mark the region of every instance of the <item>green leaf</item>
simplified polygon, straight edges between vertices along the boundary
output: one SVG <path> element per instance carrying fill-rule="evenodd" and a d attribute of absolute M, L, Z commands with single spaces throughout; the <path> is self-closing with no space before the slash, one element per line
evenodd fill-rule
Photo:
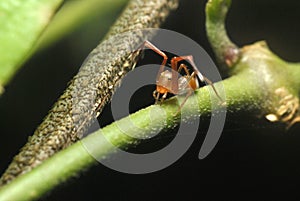
<path fill-rule="evenodd" d="M 64 0 L 29 0 L 25 1 L 21 0 L 1 0 L 0 3 L 0 70 L 0 86 L 8 83 L 12 76 L 27 59 L 34 44 L 51 19 L 54 13 L 63 1 Z"/>
<path fill-rule="evenodd" d="M 46 48 L 50 45 L 67 35 L 69 33 L 81 27 L 89 21 L 96 18 L 101 20 L 100 27 L 108 21 L 108 18 L 111 18 L 114 13 L 116 13 L 116 10 L 121 8 L 129 0 L 88 0 L 90 1 L 82 0 L 75 1 L 67 1 L 57 13 L 50 24 L 42 35 L 39 40 L 36 48 L 39 50 Z"/>

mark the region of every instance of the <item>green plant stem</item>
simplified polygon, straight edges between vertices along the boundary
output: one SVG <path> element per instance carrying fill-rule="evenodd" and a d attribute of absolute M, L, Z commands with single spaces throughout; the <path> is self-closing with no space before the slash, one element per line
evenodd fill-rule
<path fill-rule="evenodd" d="M 1 46 L 0 51 L 0 88 L 7 84 L 14 74 L 28 57 L 30 51 L 37 39 L 45 28 L 56 10 L 64 0 L 44 0 L 36 1 L 30 0 L 26 1 L 18 0 L 2 0 L 0 3 L 0 42 Z"/>
<path fill-rule="evenodd" d="M 249 80 L 249 86 L 253 83 L 258 83 L 262 89 L 260 98 L 266 98 L 263 104 L 265 109 L 260 112 L 267 114 L 267 112 L 275 117 L 272 121 L 281 121 L 287 123 L 289 126 L 295 123 L 294 119 L 299 119 L 300 114 L 299 101 L 299 72 L 299 64 L 295 64 L 286 62 L 271 52 L 264 41 L 258 42 L 252 45 L 246 46 L 242 48 L 238 48 L 228 37 L 225 27 L 225 19 L 231 3 L 231 0 L 209 0 L 206 6 L 206 24 L 207 34 L 218 61 L 222 64 L 227 64 L 227 70 L 231 76 L 245 71 L 252 80 Z"/>
<path fill-rule="evenodd" d="M 109 157 L 110 151 L 102 137 L 103 133 L 115 146 L 124 147 L 132 146 L 139 142 L 134 139 L 127 136 L 140 135 L 142 133 L 137 133 L 136 126 L 142 129 L 145 136 L 144 137 L 161 128 L 162 124 L 158 122 L 163 122 L 167 119 L 167 125 L 162 126 L 173 126 L 177 124 L 178 120 L 173 118 L 178 108 L 174 98 L 162 105 L 161 109 L 166 111 L 167 116 L 162 115 L 154 110 L 159 110 L 161 106 L 155 105 L 139 111 L 130 116 L 116 122 L 88 136 L 81 141 L 58 153 L 30 172 L 19 177 L 7 185 L 0 189 L 0 200 L 30 200 L 39 198 L 43 194 L 53 188 L 60 183 L 77 174 L 84 169 L 96 163 L 89 153 L 91 153 L 98 158 L 105 157 Z M 184 118 L 187 122 L 191 118 L 202 113 L 202 115 L 209 115 L 211 111 L 211 107 L 209 90 L 205 87 L 197 91 L 195 96 L 190 97 L 186 104 L 185 109 L 188 115 Z M 248 100 L 248 96 L 244 94 L 238 95 L 237 90 L 241 91 L 237 84 L 241 80 L 237 77 L 233 77 L 223 82 L 215 85 L 222 84 L 228 91 L 227 97 L 228 97 L 229 106 L 235 108 L 234 106 L 239 105 L 249 109 L 250 105 L 245 104 Z M 126 135 L 119 129 L 118 125 L 128 121 L 132 121 L 132 125 L 126 128 Z M 199 105 L 191 104 L 195 99 L 199 99 Z M 234 95 L 234 100 L 230 101 L 231 99 L 230 95 Z M 150 120 L 149 115 L 150 111 L 152 111 Z M 90 148 L 88 153 L 85 147 Z M 155 121 L 155 123 L 151 122 L 151 119 Z M 251 90 L 248 84 L 249 91 Z"/>
<path fill-rule="evenodd" d="M 77 143 L 58 153 L 30 172 L 17 178 L 9 184 L 0 189 L 0 201 L 5 200 L 30 200 L 38 198 L 61 183 L 78 174 L 83 170 L 98 163 L 91 155 L 101 158 L 106 158 L 113 154 L 113 150 L 107 144 L 102 136 L 104 135 L 106 139 L 116 146 L 126 148 L 136 145 L 140 141 L 127 136 L 136 136 L 147 137 L 158 130 L 167 127 L 173 127 L 178 124 L 179 118 L 173 118 L 178 109 L 178 105 L 175 97 L 165 102 L 162 106 L 157 105 L 153 105 L 139 111 L 127 117 L 113 123 L 93 133 Z M 228 112 L 236 114 L 240 112 L 247 112 L 250 114 L 264 114 L 271 107 L 273 103 L 269 101 L 268 95 L 261 86 L 261 82 L 254 82 L 257 78 L 253 77 L 252 70 L 248 68 L 229 78 L 221 82 L 214 84 L 217 89 L 224 87 L 226 95 L 226 106 Z M 211 100 L 215 100 L 214 105 L 219 103 L 214 94 L 210 94 L 209 85 L 196 91 L 195 95 L 190 97 L 184 107 L 185 114 L 182 121 L 189 121 L 198 116 L 209 116 L 211 112 Z M 286 65 L 288 74 L 293 74 L 295 78 L 299 78 L 300 74 L 300 64 L 294 65 L 284 64 Z M 295 80 L 298 85 L 294 89 L 300 93 L 300 85 L 299 81 Z M 121 130 L 119 125 L 126 125 L 126 136 L 124 133 L 124 128 Z M 135 128 L 138 127 L 144 131 L 142 133 Z M 265 65 L 264 60 L 257 64 Z M 133 124 L 126 124 L 129 120 Z M 243 62 L 240 67 L 245 67 Z M 184 97 L 178 97 L 180 101 Z M 217 107 L 225 107 L 221 105 Z"/>
<path fill-rule="evenodd" d="M 225 26 L 225 21 L 227 13 L 231 3 L 231 0 L 209 0 L 206 6 L 206 27 L 207 35 L 211 45 L 215 52 L 216 57 L 218 61 L 222 66 L 222 67 L 227 66 L 231 67 L 239 59 L 238 48 L 230 39 L 227 33 Z"/>

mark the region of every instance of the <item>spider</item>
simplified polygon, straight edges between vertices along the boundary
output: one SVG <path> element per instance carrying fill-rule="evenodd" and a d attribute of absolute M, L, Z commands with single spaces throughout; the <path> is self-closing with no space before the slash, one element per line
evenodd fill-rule
<path fill-rule="evenodd" d="M 156 80 L 156 90 L 153 91 L 153 95 L 156 105 L 159 101 L 161 105 L 166 98 L 168 93 L 176 95 L 182 95 L 186 94 L 184 99 L 179 108 L 178 113 L 184 105 L 188 98 L 196 89 L 200 87 L 200 83 L 208 83 L 213 89 L 218 98 L 222 100 L 216 90 L 211 81 L 200 73 L 196 66 L 192 55 L 173 57 L 170 60 L 170 65 L 173 70 L 164 70 L 167 63 L 168 59 L 167 55 L 150 42 L 145 40 L 141 47 L 146 47 L 163 57 L 163 62 L 162 60 L 161 66 L 158 72 Z M 179 65 L 180 61 L 185 61 L 189 62 L 192 68 L 192 73 L 190 73 L 186 65 L 182 63 Z M 178 78 L 178 74 L 184 69 L 185 75 Z"/>

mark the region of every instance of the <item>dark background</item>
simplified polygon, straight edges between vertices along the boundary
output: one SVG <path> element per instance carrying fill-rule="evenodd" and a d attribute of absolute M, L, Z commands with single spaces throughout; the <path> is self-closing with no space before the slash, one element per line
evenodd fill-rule
<path fill-rule="evenodd" d="M 299 200 L 300 172 L 300 125 L 294 125 L 289 131 L 285 131 L 282 125 L 272 125 L 264 120 L 258 120 L 246 114 L 228 117 L 225 129 L 216 147 L 210 155 L 203 160 L 198 160 L 198 153 L 205 133 L 205 129 L 199 131 L 198 137 L 189 150 L 182 158 L 172 165 L 165 169 L 154 173 L 143 175 L 131 175 L 117 172 L 100 165 L 91 169 L 75 179 L 63 185 L 47 196 L 44 200 L 193 200 Z M 118 14 L 114 14 L 110 21 L 103 22 L 99 19 L 95 19 L 63 40 L 33 57 L 18 73 L 7 87 L 5 92 L 0 99 L 0 118 L 2 123 L 0 129 L 1 136 L 0 171 L 3 172 L 12 158 L 25 143 L 50 108 L 65 88 L 67 83 L 76 73 L 82 62 L 88 54 L 96 45 Z M 299 62 L 300 43 L 299 36 L 300 2 L 295 0 L 278 1 L 244 0 L 233 0 L 232 6 L 227 19 L 227 26 L 230 37 L 240 46 L 260 40 L 266 40 L 273 51 L 285 60 Z M 181 2 L 180 8 L 169 17 L 163 28 L 170 29 L 184 34 L 197 42 L 213 56 L 205 34 L 204 17 L 205 0 L 186 0 Z M 138 92 L 134 97 L 136 107 L 149 104 L 153 101 L 150 88 Z M 146 147 L 158 147 L 172 139 L 172 134 L 144 143 L 135 149 L 142 149 Z M 98 121 L 103 125 L 112 121 L 108 107 Z M 102 24 L 102 29 L 97 28 L 98 24 Z"/>

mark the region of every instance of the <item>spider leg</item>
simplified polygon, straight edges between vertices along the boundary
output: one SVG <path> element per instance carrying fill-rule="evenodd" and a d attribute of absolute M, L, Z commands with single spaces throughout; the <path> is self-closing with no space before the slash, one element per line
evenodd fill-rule
<path fill-rule="evenodd" d="M 163 61 L 162 62 L 159 70 L 157 74 L 156 80 L 156 84 L 159 84 L 158 81 L 166 65 L 168 58 L 166 54 L 150 42 L 146 40 L 140 47 L 139 50 L 141 50 L 145 48 L 147 48 L 153 51 L 159 55 L 163 57 Z M 155 104 L 157 104 L 159 100 L 160 93 L 156 90 L 153 93 L 153 97 L 156 99 Z M 162 98 L 160 103 L 162 103 L 166 97 L 167 94 L 165 93 Z"/>
<path fill-rule="evenodd" d="M 195 71 L 191 72 L 193 73 L 191 75 L 188 70 L 186 65 L 185 64 L 181 64 L 178 70 L 181 70 L 183 68 L 185 70 L 186 74 L 186 76 L 185 76 L 187 81 L 185 85 L 184 84 L 184 88 L 185 88 L 189 87 L 190 89 L 195 90 L 197 87 L 198 89 L 198 84 L 196 78 L 197 75 Z M 191 82 L 193 78 L 193 82 L 191 84 Z"/>
<path fill-rule="evenodd" d="M 212 88 L 216 95 L 220 100 L 221 101 L 223 102 L 223 100 L 219 94 L 214 86 L 214 85 L 207 77 L 203 76 L 197 68 L 194 62 L 193 57 L 192 55 L 187 55 L 189 56 L 184 56 L 178 57 L 177 61 L 176 62 L 176 63 L 182 60 L 183 59 L 188 60 L 191 65 L 196 73 L 196 74 L 200 80 L 201 82 L 205 82 L 212 87 Z"/>
<path fill-rule="evenodd" d="M 153 51 L 159 55 L 163 57 L 163 60 L 160 67 L 159 71 L 157 75 L 156 81 L 158 81 L 158 79 L 161 73 L 163 72 L 164 68 L 166 65 L 168 58 L 166 54 L 164 52 L 157 48 L 157 47 L 147 40 L 140 46 L 139 50 L 140 48 L 140 50 L 145 48 L 145 47 Z"/>
<path fill-rule="evenodd" d="M 225 102 L 224 101 L 219 94 L 216 89 L 214 85 L 209 79 L 202 75 L 205 82 L 209 84 L 212 88 L 218 98 L 221 102 Z"/>
<path fill-rule="evenodd" d="M 153 91 L 153 96 L 155 100 L 155 104 L 157 104 L 159 100 L 160 93 L 156 92 L 158 91 L 157 90 Z"/>
<path fill-rule="evenodd" d="M 190 76 L 190 72 L 189 74 L 188 70 L 185 65 L 180 65 L 178 69 L 178 62 L 185 60 L 189 61 L 191 65 L 192 65 L 195 70 L 196 68 L 196 66 L 193 60 L 193 56 L 191 55 L 187 55 L 189 56 L 184 56 L 176 57 L 172 58 L 171 63 L 172 68 L 173 70 L 172 75 L 173 83 L 172 87 L 175 92 L 178 92 L 178 74 L 181 70 L 183 68 L 188 76 Z"/>
<path fill-rule="evenodd" d="M 189 91 L 186 95 L 183 101 L 180 105 L 177 111 L 174 115 L 175 116 L 179 115 L 178 114 L 181 110 L 184 105 L 189 97 L 190 96 L 192 95 L 193 90 L 189 90 Z"/>
<path fill-rule="evenodd" d="M 189 76 L 190 76 L 190 74 L 185 64 L 181 64 L 178 69 L 178 73 L 180 73 L 181 70 L 184 69 L 186 74 Z"/>
<path fill-rule="evenodd" d="M 161 99 L 160 104 L 161 105 L 163 103 L 167 96 L 168 92 L 165 92 Z"/>

